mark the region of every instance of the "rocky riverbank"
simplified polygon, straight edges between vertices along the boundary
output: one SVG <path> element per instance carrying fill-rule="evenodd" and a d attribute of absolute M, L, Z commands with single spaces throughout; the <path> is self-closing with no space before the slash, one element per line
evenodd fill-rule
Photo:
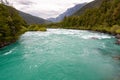
<path fill-rule="evenodd" d="M 119 45 L 120 45 L 120 34 L 118 34 L 115 36 L 117 40 L 116 39 L 116 44 Z"/>
<path fill-rule="evenodd" d="M 7 42 L 5 41 L 0 43 L 0 48 L 2 48 L 15 42 L 17 41 L 15 40 L 14 40 Z"/>

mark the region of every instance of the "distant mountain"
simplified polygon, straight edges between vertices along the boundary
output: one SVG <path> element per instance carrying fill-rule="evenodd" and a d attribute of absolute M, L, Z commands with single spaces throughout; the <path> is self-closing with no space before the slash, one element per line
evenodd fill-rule
<path fill-rule="evenodd" d="M 88 9 L 95 8 L 95 7 L 99 7 L 101 4 L 103 0 L 95 0 L 87 4 L 81 8 L 76 12 L 72 15 L 79 15 L 83 13 Z"/>
<path fill-rule="evenodd" d="M 31 15 L 27 13 L 21 12 L 23 11 L 18 11 L 20 15 L 27 23 L 28 24 L 42 24 L 50 22 L 46 20 L 35 16 Z"/>
<path fill-rule="evenodd" d="M 115 34 L 120 34 L 120 0 L 96 0 L 84 6 L 84 10 L 82 7 L 84 13 L 81 13 L 81 10 L 76 13 L 76 15 L 68 16 L 70 17 L 65 17 L 63 21 L 57 25 L 61 26 L 59 27 L 63 26 L 63 28 L 67 28 L 78 29 L 88 30 L 97 31 L 110 33 Z"/>
<path fill-rule="evenodd" d="M 54 18 L 50 18 L 47 20 L 54 22 L 58 22 L 64 19 L 65 16 L 70 16 L 80 9 L 81 8 L 87 4 L 88 3 L 81 3 L 83 4 L 78 4 L 73 7 L 68 9 L 63 13 L 58 16 L 58 17 Z"/>

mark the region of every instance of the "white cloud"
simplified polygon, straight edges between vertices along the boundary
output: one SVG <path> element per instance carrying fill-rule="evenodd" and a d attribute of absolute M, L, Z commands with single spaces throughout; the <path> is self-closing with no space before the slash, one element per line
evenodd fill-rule
<path fill-rule="evenodd" d="M 77 3 L 80 3 L 94 1 L 92 0 L 8 0 L 15 8 L 24 12 L 29 13 L 33 15 L 38 16 L 44 18 L 55 17 L 62 13 L 63 12 L 68 8 L 73 6 Z"/>

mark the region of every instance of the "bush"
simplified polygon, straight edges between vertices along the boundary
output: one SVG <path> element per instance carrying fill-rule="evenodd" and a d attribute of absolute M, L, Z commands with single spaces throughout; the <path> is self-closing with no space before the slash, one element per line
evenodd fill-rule
<path fill-rule="evenodd" d="M 120 29 L 116 30 L 116 33 L 119 34 L 120 34 Z"/>
<path fill-rule="evenodd" d="M 115 33 L 119 32 L 120 26 L 118 25 L 114 25 L 111 29 L 111 33 Z"/>
<path fill-rule="evenodd" d="M 35 25 L 31 25 L 28 27 L 28 31 L 46 31 L 47 30 L 45 26 L 44 25 L 40 25 L 34 24 Z"/>
<path fill-rule="evenodd" d="M 0 33 L 0 37 L 2 37 L 2 33 Z"/>
<path fill-rule="evenodd" d="M 10 43 L 15 40 L 17 40 L 18 37 L 22 34 L 25 29 L 25 27 L 23 28 L 24 27 L 20 27 L 26 25 L 25 21 L 20 17 L 17 11 L 17 10 L 12 7 L 2 4 L 0 4 L 0 48 L 1 46 L 4 42 L 9 43 Z"/>

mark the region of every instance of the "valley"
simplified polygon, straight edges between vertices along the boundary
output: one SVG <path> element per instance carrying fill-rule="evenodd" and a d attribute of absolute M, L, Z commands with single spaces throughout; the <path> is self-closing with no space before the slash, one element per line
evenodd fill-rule
<path fill-rule="evenodd" d="M 10 3 L 6 0 L 0 0 L 0 57 L 0 80 L 120 80 L 120 13 L 120 0 L 94 0 L 90 2 L 79 3 L 79 4 L 74 3 L 74 6 L 67 9 L 62 13 L 55 18 L 48 18 L 44 19 L 37 16 L 39 15 L 33 16 L 34 15 L 19 10 L 10 5 Z M 26 5 L 30 7 L 29 4 L 35 4 L 29 1 L 19 1 L 22 5 L 26 6 Z M 37 7 L 37 2 L 36 5 Z"/>

